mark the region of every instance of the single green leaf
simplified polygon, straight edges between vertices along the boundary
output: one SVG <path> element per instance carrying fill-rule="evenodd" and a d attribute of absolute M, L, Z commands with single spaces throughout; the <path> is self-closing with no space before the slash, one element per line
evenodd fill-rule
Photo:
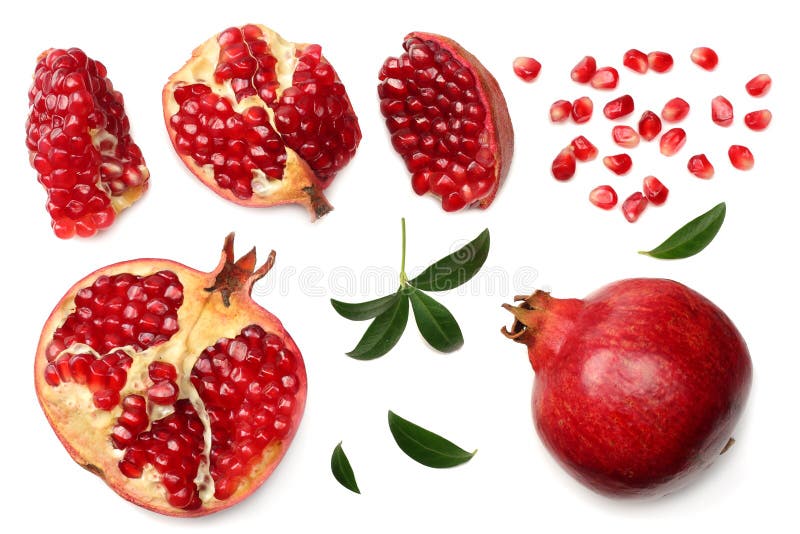
<path fill-rule="evenodd" d="M 486 229 L 472 241 L 458 250 L 434 263 L 408 283 L 423 291 L 442 291 L 452 289 L 461 285 L 473 277 L 480 269 L 487 259 L 490 245 L 489 229 Z"/>
<path fill-rule="evenodd" d="M 340 442 L 333 451 L 331 458 L 331 470 L 333 475 L 340 484 L 354 493 L 361 493 L 358 487 L 352 467 L 345 453 L 342 448 L 342 442 Z"/>
<path fill-rule="evenodd" d="M 455 318 L 444 306 L 423 292 L 412 287 L 408 287 L 406 291 L 409 297 L 418 329 L 425 340 L 436 350 L 442 352 L 452 352 L 462 347 L 464 342 L 461 330 Z"/>
<path fill-rule="evenodd" d="M 370 301 L 359 303 L 346 303 L 333 299 L 329 299 L 336 312 L 343 317 L 352 321 L 360 321 L 374 318 L 388 309 L 393 303 L 396 295 L 392 294 Z"/>
<path fill-rule="evenodd" d="M 388 411 L 388 420 L 391 433 L 401 450 L 414 460 L 429 467 L 438 468 L 445 468 L 460 465 L 470 460 L 477 451 L 467 452 L 446 439 L 402 418 L 391 411 Z"/>
<path fill-rule="evenodd" d="M 655 258 L 664 259 L 678 259 L 690 257 L 702 251 L 714 238 L 722 226 L 726 213 L 726 204 L 723 202 L 689 222 L 676 231 L 659 246 L 649 251 L 640 251 L 640 254 L 648 255 Z"/>
<path fill-rule="evenodd" d="M 397 291 L 390 307 L 375 318 L 367 329 L 356 347 L 346 355 L 361 360 L 370 360 L 385 355 L 399 340 L 407 324 L 409 308 L 408 298 L 401 289 Z"/>

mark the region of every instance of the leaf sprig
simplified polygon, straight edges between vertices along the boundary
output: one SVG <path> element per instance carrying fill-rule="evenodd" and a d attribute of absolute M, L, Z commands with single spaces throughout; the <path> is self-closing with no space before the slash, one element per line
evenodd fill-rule
<path fill-rule="evenodd" d="M 726 215 L 726 204 L 722 202 L 684 225 L 676 231 L 661 244 L 652 250 L 638 252 L 659 259 L 679 259 L 691 257 L 704 249 L 714 238 L 720 230 Z"/>

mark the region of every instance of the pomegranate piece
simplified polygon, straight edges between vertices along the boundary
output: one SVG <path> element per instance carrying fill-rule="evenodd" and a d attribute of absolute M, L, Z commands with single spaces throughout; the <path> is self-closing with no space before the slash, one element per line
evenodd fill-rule
<path fill-rule="evenodd" d="M 591 203 L 600 208 L 605 210 L 609 210 L 616 206 L 618 199 L 616 191 L 610 185 L 602 185 L 595 188 L 590 192 L 589 199 Z"/>
<path fill-rule="evenodd" d="M 712 113 L 712 119 L 714 123 L 725 127 L 730 126 L 733 122 L 733 107 L 729 100 L 720 95 L 712 99 L 712 103 L 711 107 Z"/>
<path fill-rule="evenodd" d="M 650 141 L 656 138 L 661 131 L 662 127 L 661 119 L 653 112 L 648 110 L 643 113 L 638 124 L 638 131 L 641 137 L 646 141 Z"/>
<path fill-rule="evenodd" d="M 531 82 L 537 78 L 541 69 L 541 63 L 535 59 L 530 57 L 516 57 L 513 63 L 513 70 L 518 77 L 524 81 Z"/>
<path fill-rule="evenodd" d="M 515 316 L 513 326 L 502 331 L 507 337 L 526 346 L 529 359 L 536 374 L 532 400 L 534 425 L 545 446 L 568 473 L 596 492 L 613 497 L 657 497 L 670 494 L 696 480 L 716 460 L 727 445 L 746 404 L 752 381 L 752 364 L 745 341 L 723 310 L 692 289 L 671 280 L 638 278 L 618 281 L 592 292 L 586 299 L 560 299 L 542 291 L 516 298 L 517 304 L 503 306 Z"/>
<path fill-rule="evenodd" d="M 630 171 L 632 164 L 632 158 L 627 154 L 616 154 L 618 155 L 607 156 L 603 158 L 603 164 L 611 171 L 618 175 L 623 175 Z"/>
<path fill-rule="evenodd" d="M 125 112 L 122 94 L 114 89 L 103 64 L 90 58 L 78 48 L 47 50 L 39 56 L 28 95 L 30 108 L 26 124 L 26 145 L 29 151 L 31 164 L 38 173 L 38 180 L 47 192 L 48 200 L 46 206 L 54 233 L 60 238 L 89 237 L 113 224 L 117 214 L 134 203 L 147 190 L 149 174 L 140 150 L 131 137 L 128 118 Z"/>
<path fill-rule="evenodd" d="M 667 101 L 661 113 L 661 117 L 668 122 L 678 122 L 684 119 L 688 114 L 690 110 L 690 104 L 681 98 L 677 97 Z"/>
<path fill-rule="evenodd" d="M 710 71 L 715 69 L 718 63 L 718 55 L 713 49 L 706 47 L 696 47 L 691 53 L 691 61 L 705 70 Z"/>
<path fill-rule="evenodd" d="M 632 127 L 624 125 L 617 125 L 612 130 L 612 137 L 615 143 L 620 146 L 626 148 L 634 148 L 640 143 L 640 135 Z"/>
<path fill-rule="evenodd" d="M 672 56 L 668 53 L 660 51 L 655 51 L 648 54 L 648 65 L 651 70 L 658 73 L 663 73 L 668 71 L 673 67 L 674 61 Z"/>
<path fill-rule="evenodd" d="M 134 260 L 105 267 L 80 280 L 60 300 L 44 326 L 35 358 L 35 389 L 47 419 L 73 459 L 97 475 L 125 499 L 159 513 L 177 516 L 201 516 L 227 508 L 242 500 L 264 482 L 284 455 L 301 420 L 306 396 L 306 376 L 301 353 L 278 319 L 250 299 L 251 287 L 271 269 L 275 253 L 257 270 L 255 249 L 234 262 L 232 234 L 225 241 L 221 261 L 213 273 L 203 273 L 170 260 L 148 259 Z"/>
<path fill-rule="evenodd" d="M 572 117 L 575 123 L 585 123 L 591 118 L 593 111 L 593 102 L 588 96 L 584 96 L 575 100 L 572 105 Z"/>
<path fill-rule="evenodd" d="M 714 168 L 710 161 L 707 158 L 705 154 L 699 154 L 691 157 L 688 162 L 687 167 L 690 172 L 699 178 L 708 179 L 713 177 L 714 173 Z"/>
<path fill-rule="evenodd" d="M 754 164 L 754 158 L 752 153 L 747 147 L 740 145 L 731 145 L 728 151 L 728 155 L 732 165 L 739 170 L 749 170 L 753 168 Z"/>
<path fill-rule="evenodd" d="M 762 97 L 771 89 L 771 77 L 767 74 L 759 74 L 747 82 L 745 87 L 748 94 L 755 97 Z"/>
<path fill-rule="evenodd" d="M 550 118 L 551 122 L 562 122 L 566 120 L 571 116 L 572 110 L 572 105 L 569 101 L 563 100 L 558 100 L 551 105 L 550 110 Z"/>
<path fill-rule="evenodd" d="M 617 70 L 612 67 L 603 67 L 598 69 L 597 69 L 590 79 L 591 86 L 596 89 L 613 89 L 617 87 L 619 80 L 619 75 Z"/>
<path fill-rule="evenodd" d="M 656 205 L 662 205 L 666 200 L 670 190 L 657 178 L 653 176 L 646 176 L 643 181 L 643 193 L 648 201 Z"/>
<path fill-rule="evenodd" d="M 744 118 L 744 121 L 747 127 L 755 131 L 760 131 L 767 128 L 771 121 L 772 115 L 769 110 L 764 109 L 747 113 Z"/>
<path fill-rule="evenodd" d="M 603 112 L 606 117 L 613 120 L 628 115 L 634 111 L 634 102 L 632 97 L 626 94 L 610 101 L 603 107 Z"/>
<path fill-rule="evenodd" d="M 576 169 L 576 157 L 571 147 L 567 147 L 562 149 L 553 161 L 551 167 L 551 171 L 554 177 L 555 178 L 560 181 L 564 181 L 568 180 L 574 176 Z"/>
<path fill-rule="evenodd" d="M 636 49 L 630 49 L 623 55 L 623 65 L 635 72 L 642 74 L 646 73 L 649 67 L 648 62 L 648 56 L 643 52 Z"/>
<path fill-rule="evenodd" d="M 585 136 L 578 136 L 572 140 L 569 147 L 574 154 L 576 159 L 582 162 L 590 161 L 596 158 L 598 154 L 598 150 L 596 146 L 591 143 Z"/>
<path fill-rule="evenodd" d="M 597 67 L 595 58 L 591 56 L 585 56 L 574 66 L 571 72 L 571 79 L 578 83 L 588 83 L 592 78 L 596 71 Z"/>
<path fill-rule="evenodd" d="M 660 140 L 660 151 L 663 156 L 672 156 L 678 152 L 682 148 L 686 141 L 686 134 L 684 130 L 680 128 L 672 128 L 663 134 Z"/>
<path fill-rule="evenodd" d="M 648 204 L 648 199 L 642 192 L 635 192 L 628 197 L 622 204 L 622 211 L 626 220 L 631 223 L 636 222 L 644 211 Z"/>
<path fill-rule="evenodd" d="M 454 211 L 466 208 L 488 208 L 509 171 L 514 146 L 513 131 L 505 100 L 496 80 L 480 62 L 456 42 L 444 36 L 428 33 L 414 32 L 406 36 L 403 45 L 405 52 L 398 57 L 389 57 L 384 63 L 379 75 L 378 94 L 381 100 L 380 108 L 389 131 L 394 149 L 402 156 L 412 177 L 412 188 L 419 194 L 430 193 L 440 197 L 444 211 Z"/>
<path fill-rule="evenodd" d="M 225 199 L 244 206 L 264 207 L 290 203 L 302 204 L 315 220 L 333 209 L 322 192 L 354 155 L 361 139 L 360 127 L 344 87 L 333 67 L 323 55 L 319 45 L 288 42 L 275 32 L 261 25 L 250 24 L 240 27 L 231 27 L 212 37 L 198 47 L 184 66 L 172 75 L 163 90 L 163 110 L 168 132 L 174 148 L 185 164 L 203 183 Z"/>

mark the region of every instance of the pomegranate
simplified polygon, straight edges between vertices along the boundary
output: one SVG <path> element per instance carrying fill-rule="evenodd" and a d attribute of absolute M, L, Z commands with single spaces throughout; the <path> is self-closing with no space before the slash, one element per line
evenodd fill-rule
<path fill-rule="evenodd" d="M 513 129 L 504 97 L 495 78 L 475 57 L 454 41 L 444 36 L 414 31 L 406 36 L 403 45 L 405 52 L 399 56 L 386 58 L 379 75 L 378 92 L 381 112 L 385 118 L 394 149 L 402 156 L 412 177 L 412 187 L 419 196 L 429 192 L 441 198 L 444 211 L 457 211 L 467 207 L 488 208 L 509 171 L 513 150 Z"/>
<path fill-rule="evenodd" d="M 131 137 L 128 117 L 125 112 L 122 94 L 114 89 L 103 64 L 90 58 L 78 48 L 47 50 L 39 56 L 29 94 L 30 110 L 26 125 L 26 142 L 32 165 L 38 173 L 38 180 L 46 189 L 48 197 L 46 207 L 52 219 L 52 228 L 59 238 L 88 237 L 113 224 L 117 214 L 134 203 L 147 190 L 149 174 L 140 150 Z"/>
<path fill-rule="evenodd" d="M 239 502 L 265 481 L 284 455 L 301 420 L 306 396 L 306 376 L 301 353 L 277 318 L 250 300 L 251 286 L 268 272 L 274 263 L 274 251 L 263 266 L 255 270 L 255 249 L 234 262 L 232 233 L 226 240 L 219 266 L 211 273 L 202 273 L 173 261 L 156 259 L 133 260 L 105 267 L 80 280 L 60 300 L 44 326 L 35 358 L 35 385 L 40 404 L 59 439 L 76 462 L 98 476 L 125 499 L 159 513 L 177 516 L 198 516 L 218 511 Z"/>
<path fill-rule="evenodd" d="M 228 28 L 197 47 L 183 67 L 172 75 L 163 90 L 163 112 L 170 138 L 176 151 L 186 165 L 202 182 L 224 198 L 241 205 L 262 207 L 298 202 L 310 211 L 313 219 L 323 216 L 332 209 L 322 192 L 354 155 L 361 139 L 359 124 L 343 85 L 333 67 L 323 55 L 319 45 L 288 42 L 272 30 L 260 25 L 249 25 Z"/>
<path fill-rule="evenodd" d="M 595 491 L 610 496 L 660 497 L 688 484 L 725 449 L 746 402 L 753 374 L 747 346 L 732 322 L 717 306 L 695 291 L 679 283 L 662 279 L 627 279 L 609 284 L 583 299 L 557 299 L 540 290 L 528 297 L 517 297 L 518 306 L 504 305 L 516 317 L 512 328 L 502 330 L 507 337 L 528 346 L 529 359 L 536 373 L 532 402 L 536 430 L 549 451 L 572 476 Z"/>

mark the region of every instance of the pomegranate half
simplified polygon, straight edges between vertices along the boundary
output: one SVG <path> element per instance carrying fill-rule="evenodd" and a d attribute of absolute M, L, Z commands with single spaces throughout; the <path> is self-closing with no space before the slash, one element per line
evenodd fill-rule
<path fill-rule="evenodd" d="M 274 251 L 264 265 L 255 270 L 255 249 L 234 262 L 232 233 L 226 240 L 219 265 L 212 273 L 204 273 L 170 260 L 140 259 L 103 267 L 76 283 L 57 304 L 43 328 L 35 359 L 35 385 L 40 404 L 59 439 L 76 462 L 98 476 L 123 497 L 150 510 L 173 516 L 200 516 L 224 509 L 240 501 L 265 481 L 284 455 L 300 423 L 306 396 L 306 374 L 301 353 L 278 319 L 250 299 L 251 286 L 268 272 L 274 263 Z"/>

